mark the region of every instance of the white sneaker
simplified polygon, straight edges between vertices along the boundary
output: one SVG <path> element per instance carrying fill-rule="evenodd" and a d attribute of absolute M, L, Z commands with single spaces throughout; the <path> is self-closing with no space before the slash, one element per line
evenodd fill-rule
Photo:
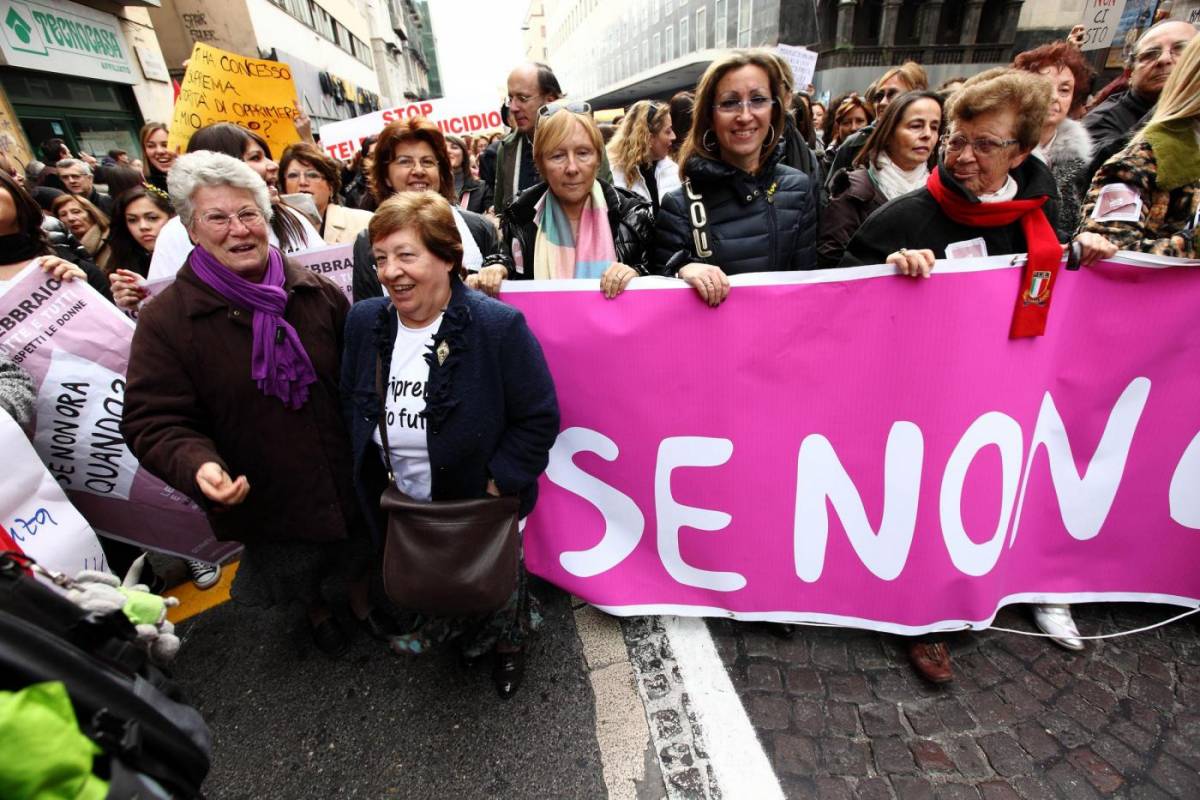
<path fill-rule="evenodd" d="M 211 564 L 196 560 L 186 560 L 193 584 L 199 589 L 203 590 L 213 587 L 220 579 L 221 569 L 219 564 Z"/>
<path fill-rule="evenodd" d="M 1039 629 L 1050 636 L 1055 643 L 1069 650 L 1078 651 L 1084 649 L 1084 643 L 1079 637 L 1079 633 L 1072 617 L 1069 605 L 1044 604 L 1032 606 L 1034 621 Z"/>

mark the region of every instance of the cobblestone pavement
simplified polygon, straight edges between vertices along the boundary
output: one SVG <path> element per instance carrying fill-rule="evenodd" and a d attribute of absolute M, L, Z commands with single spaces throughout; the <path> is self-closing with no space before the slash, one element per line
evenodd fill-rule
<path fill-rule="evenodd" d="M 956 681 L 940 689 L 924 683 L 909 667 L 904 640 L 871 632 L 802 627 L 791 641 L 778 640 L 757 625 L 710 619 L 709 626 L 727 669 L 789 798 L 874 799 L 963 798 L 990 800 L 1115 797 L 1119 798 L 1200 798 L 1200 623 L 1195 615 L 1156 631 L 1089 643 L 1084 653 L 1070 653 L 1044 640 L 992 631 L 949 636 Z M 1154 604 L 1076 605 L 1074 614 L 1084 636 L 1133 629 L 1177 615 L 1182 609 Z M 1032 631 L 1027 609 L 1019 606 L 1000 612 L 996 625 Z"/>

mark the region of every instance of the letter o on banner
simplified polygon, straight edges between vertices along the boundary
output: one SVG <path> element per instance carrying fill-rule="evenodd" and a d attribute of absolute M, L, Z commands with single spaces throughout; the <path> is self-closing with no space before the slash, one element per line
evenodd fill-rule
<path fill-rule="evenodd" d="M 1021 427 L 1013 418 L 999 412 L 988 412 L 976 419 L 962 436 L 947 462 L 940 490 L 940 522 L 944 541 L 954 566 L 965 574 L 978 577 L 989 573 L 997 562 L 1003 545 L 1015 502 L 1022 466 L 1024 448 Z M 966 474 L 979 451 L 992 444 L 1000 449 L 1002 474 L 1001 507 L 995 531 L 987 542 L 977 543 L 968 536 L 962 521 L 961 500 Z"/>

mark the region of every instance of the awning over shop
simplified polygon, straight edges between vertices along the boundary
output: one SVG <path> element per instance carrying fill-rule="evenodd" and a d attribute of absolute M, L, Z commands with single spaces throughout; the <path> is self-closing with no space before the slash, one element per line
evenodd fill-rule
<path fill-rule="evenodd" d="M 618 83 L 608 87 L 586 99 L 593 108 L 611 108 L 627 106 L 641 99 L 666 99 L 678 91 L 693 91 L 700 77 L 715 57 L 723 51 L 704 50 L 680 58 L 650 70 L 646 70 Z"/>

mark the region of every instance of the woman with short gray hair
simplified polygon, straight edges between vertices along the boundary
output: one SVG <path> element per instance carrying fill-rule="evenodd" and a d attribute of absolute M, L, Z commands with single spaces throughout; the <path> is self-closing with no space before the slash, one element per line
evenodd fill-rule
<path fill-rule="evenodd" d="M 329 654 L 343 653 L 347 643 L 321 596 L 324 580 L 341 570 L 348 579 L 364 574 L 367 550 L 356 530 L 355 500 L 350 478 L 350 447 L 341 416 L 338 385 L 342 332 L 349 305 L 341 290 L 327 280 L 292 263 L 268 241 L 269 196 L 261 178 L 244 162 L 220 153 L 200 152 L 179 156 L 167 179 L 172 200 L 195 246 L 172 284 L 142 309 L 131 347 L 122 429 L 129 446 L 142 465 L 204 507 L 217 539 L 243 542 L 244 552 L 232 590 L 232 598 L 246 604 L 264 606 L 296 601 L 305 602 L 316 645 Z M 355 611 L 360 618 L 369 618 L 364 596 Z"/>

